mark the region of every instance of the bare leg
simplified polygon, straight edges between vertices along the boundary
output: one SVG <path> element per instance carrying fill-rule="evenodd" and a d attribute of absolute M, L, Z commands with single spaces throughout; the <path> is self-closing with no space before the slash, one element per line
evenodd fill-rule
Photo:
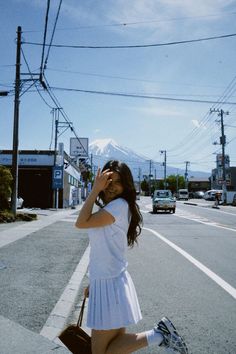
<path fill-rule="evenodd" d="M 127 354 L 131 353 L 148 345 L 145 333 L 132 334 L 130 333 L 125 333 L 125 328 L 121 328 L 121 329 L 101 331 L 102 330 L 92 330 L 92 354 Z"/>
<path fill-rule="evenodd" d="M 96 330 L 92 329 L 91 337 L 92 353 L 93 354 L 105 354 L 109 344 L 113 339 L 119 335 L 120 335 L 126 331 L 122 328 L 121 329 L 107 330 Z"/>
<path fill-rule="evenodd" d="M 138 350 L 147 346 L 148 345 L 145 333 L 144 332 L 142 333 L 124 333 L 119 335 L 113 339 L 109 345 L 107 350 L 104 354 L 127 354 L 132 353 Z"/>

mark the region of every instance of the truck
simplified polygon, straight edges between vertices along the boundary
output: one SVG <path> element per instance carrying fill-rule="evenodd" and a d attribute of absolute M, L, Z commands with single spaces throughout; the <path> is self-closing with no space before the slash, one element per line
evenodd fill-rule
<path fill-rule="evenodd" d="M 155 190 L 153 194 L 152 202 L 153 212 L 154 214 L 158 212 L 157 211 L 161 210 L 168 211 L 174 213 L 175 213 L 176 205 L 176 201 L 174 197 L 172 196 L 172 192 L 169 190 Z"/>

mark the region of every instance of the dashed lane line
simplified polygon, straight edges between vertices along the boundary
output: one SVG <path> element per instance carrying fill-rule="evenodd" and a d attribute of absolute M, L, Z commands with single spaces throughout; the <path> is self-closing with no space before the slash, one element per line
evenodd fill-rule
<path fill-rule="evenodd" d="M 230 295 L 235 299 L 236 299 L 236 289 L 230 285 L 230 284 L 225 281 L 215 273 L 208 268 L 181 248 L 172 242 L 170 241 L 159 233 L 152 229 L 144 227 L 143 229 L 148 231 L 150 232 L 167 244 L 184 257 L 190 262 L 204 273 L 211 279 L 227 292 Z"/>

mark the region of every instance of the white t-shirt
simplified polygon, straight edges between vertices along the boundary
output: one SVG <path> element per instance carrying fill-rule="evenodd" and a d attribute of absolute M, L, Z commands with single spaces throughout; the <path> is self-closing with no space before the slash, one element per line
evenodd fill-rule
<path fill-rule="evenodd" d="M 128 263 L 127 260 L 127 234 L 129 226 L 129 207 L 127 202 L 123 198 L 118 198 L 107 204 L 103 209 L 110 213 L 115 219 L 114 223 L 103 227 L 91 228 L 88 231 L 90 242 L 90 253 L 89 276 L 92 279 L 102 279 L 116 277 L 127 268 Z"/>

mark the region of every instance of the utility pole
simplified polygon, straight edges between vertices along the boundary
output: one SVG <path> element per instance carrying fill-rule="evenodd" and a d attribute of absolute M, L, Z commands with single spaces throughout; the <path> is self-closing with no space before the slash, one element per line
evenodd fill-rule
<path fill-rule="evenodd" d="M 176 182 L 176 193 L 178 193 L 179 185 L 179 171 L 177 168 Z"/>
<path fill-rule="evenodd" d="M 151 183 L 152 169 L 152 160 L 150 160 L 149 163 L 149 195 L 151 195 Z"/>
<path fill-rule="evenodd" d="M 166 155 L 166 150 L 162 150 L 160 151 L 162 155 L 164 152 L 164 189 L 166 189 L 166 158 L 167 160 Z"/>
<path fill-rule="evenodd" d="M 225 112 L 221 109 L 214 109 L 209 111 L 211 112 L 209 113 L 213 113 L 217 112 L 220 117 L 221 128 L 221 132 L 220 143 L 222 147 L 222 182 L 223 198 L 223 202 L 226 203 L 227 201 L 227 192 L 226 175 L 225 156 L 225 149 L 226 141 L 226 137 L 224 133 L 224 114 L 228 115 L 229 114 L 228 110 L 227 112 Z"/>
<path fill-rule="evenodd" d="M 156 188 L 156 184 L 157 174 L 156 167 L 154 170 L 154 182 L 155 180 L 154 185 L 155 190 Z"/>
<path fill-rule="evenodd" d="M 19 135 L 19 112 L 20 98 L 19 100 L 20 94 L 20 87 L 21 83 L 20 78 L 21 54 L 21 35 L 22 31 L 20 25 L 17 28 L 17 39 L 16 60 L 15 83 L 15 88 L 14 111 L 14 116 L 13 133 L 13 137 L 12 160 L 12 168 L 13 184 L 11 200 L 11 209 L 13 214 L 16 215 L 17 204 L 18 190 L 18 157 Z"/>
<path fill-rule="evenodd" d="M 138 173 L 139 187 L 139 196 L 141 193 L 141 168 L 139 167 L 138 169 L 139 173 Z"/>
<path fill-rule="evenodd" d="M 54 107 L 53 112 L 55 115 L 55 132 L 54 149 L 54 168 L 56 167 L 57 163 L 57 152 L 58 136 L 58 132 L 59 116 L 59 112 L 57 108 L 55 108 Z M 53 190 L 53 204 L 55 209 L 58 209 L 58 202 L 59 192 L 58 188 L 57 188 Z"/>
<path fill-rule="evenodd" d="M 59 117 L 59 112 L 58 108 L 53 108 L 53 111 L 55 115 L 55 129 L 54 146 L 54 166 L 56 165 L 57 157 L 57 151 L 58 137 L 58 133 Z"/>
<path fill-rule="evenodd" d="M 91 152 L 91 181 L 92 183 L 95 179 L 95 176 L 92 176 L 93 172 L 93 155 Z"/>
<path fill-rule="evenodd" d="M 187 190 L 188 186 L 188 166 L 191 164 L 189 163 L 191 162 L 187 161 L 184 163 L 186 164 L 185 171 L 185 187 Z"/>

